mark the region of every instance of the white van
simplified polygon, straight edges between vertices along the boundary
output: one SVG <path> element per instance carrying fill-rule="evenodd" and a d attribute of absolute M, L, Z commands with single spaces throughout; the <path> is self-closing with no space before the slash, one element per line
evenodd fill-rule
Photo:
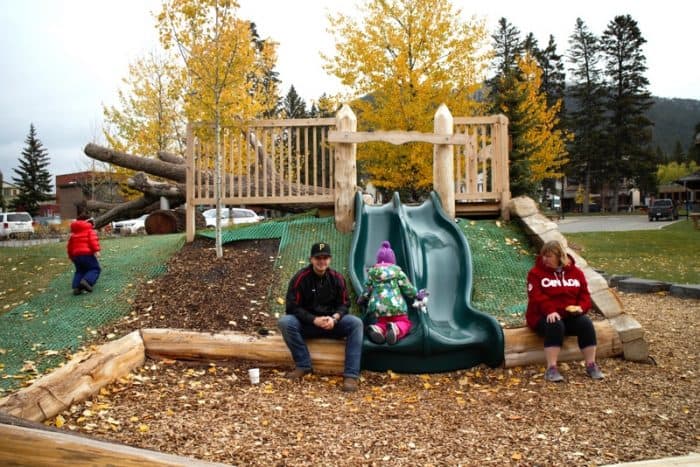
<path fill-rule="evenodd" d="M 0 214 L 0 238 L 13 237 L 17 236 L 19 234 L 23 234 L 30 235 L 34 233 L 33 219 L 29 213 L 25 212 L 4 212 Z"/>
<path fill-rule="evenodd" d="M 257 215 L 253 210 L 242 208 L 221 208 L 221 224 L 223 228 L 232 224 L 238 224 L 253 223 L 263 221 L 264 217 Z M 203 212 L 207 228 L 213 228 L 216 224 L 216 209 L 210 209 Z"/>

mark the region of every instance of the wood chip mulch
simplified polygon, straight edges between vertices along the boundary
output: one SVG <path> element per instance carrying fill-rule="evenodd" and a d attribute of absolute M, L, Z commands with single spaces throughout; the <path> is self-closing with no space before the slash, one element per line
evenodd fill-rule
<path fill-rule="evenodd" d="M 687 454 L 700 451 L 699 341 L 700 302 L 661 295 L 620 294 L 627 312 L 642 324 L 655 364 L 634 363 L 615 358 L 599 361 L 606 377 L 602 382 L 588 379 L 580 362 L 561 365 L 565 384 L 544 383 L 542 366 L 507 369 L 474 368 L 450 373 L 423 375 L 364 372 L 358 393 L 342 393 L 340 376 L 308 375 L 300 384 L 286 381 L 283 368 L 262 368 L 260 385 L 251 385 L 246 374 L 251 362 L 219 362 L 206 365 L 168 361 L 147 361 L 145 366 L 103 390 L 91 400 L 75 405 L 48 423 L 95 437 L 173 454 L 236 465 L 598 465 Z M 131 316 L 101 332 L 122 334 L 143 327 L 167 327 L 206 330 L 230 329 L 253 333 L 274 328 L 275 318 L 267 312 L 265 300 L 275 272 L 272 264 L 278 248 L 275 241 L 238 242 L 227 246 L 223 260 L 216 260 L 211 244 L 199 239 L 171 260 L 167 274 L 142 287 Z"/>

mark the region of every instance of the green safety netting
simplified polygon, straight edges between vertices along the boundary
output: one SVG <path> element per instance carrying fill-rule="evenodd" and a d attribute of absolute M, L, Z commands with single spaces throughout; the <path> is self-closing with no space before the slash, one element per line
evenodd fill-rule
<path fill-rule="evenodd" d="M 467 238 L 472 252 L 473 266 L 473 284 L 472 301 L 476 308 L 494 316 L 505 326 L 522 326 L 527 301 L 525 283 L 527 273 L 534 264 L 534 254 L 527 237 L 517 225 L 494 220 L 473 220 L 459 219 L 459 225 Z M 290 220 L 270 221 L 233 228 L 222 233 L 222 243 L 231 241 L 270 238 L 281 238 L 280 253 L 275 266 L 279 277 L 270 295 L 270 301 L 273 312 L 279 314 L 284 312 L 284 306 L 277 300 L 284 298 L 288 281 L 297 270 L 307 264 L 311 244 L 318 241 L 325 241 L 331 244 L 334 253 L 332 267 L 344 274 L 349 285 L 348 257 L 352 234 L 342 234 L 336 230 L 333 218 L 318 218 L 311 216 L 303 216 Z M 204 231 L 199 234 L 214 239 L 213 231 Z"/>
<path fill-rule="evenodd" d="M 75 351 L 98 328 L 130 312 L 130 302 L 140 284 L 165 272 L 166 260 L 183 245 L 185 238 L 181 235 L 131 237 L 103 241 L 102 274 L 94 293 L 75 297 L 71 294 L 70 283 L 72 267 L 52 281 L 45 291 L 23 304 L 0 316 L 0 366 L 0 390 L 13 389 L 21 385 L 24 378 L 17 378 L 26 362 L 31 360 L 39 371 L 55 366 L 65 359 L 63 353 Z M 459 225 L 469 241 L 473 260 L 473 285 L 472 302 L 476 308 L 494 316 L 505 326 L 522 326 L 526 303 L 525 276 L 534 263 L 534 255 L 526 235 L 516 226 L 492 220 L 460 220 Z M 284 313 L 284 298 L 288 281 L 295 272 L 308 263 L 310 246 L 319 240 L 330 243 L 333 250 L 333 268 L 344 274 L 349 285 L 348 260 L 352 234 L 337 232 L 333 217 L 320 218 L 307 214 L 226 229 L 222 234 L 223 243 L 244 240 L 280 238 L 279 255 L 275 264 L 276 280 L 268 294 L 272 312 L 278 315 Z M 214 231 L 198 231 L 199 236 L 214 238 Z"/>
<path fill-rule="evenodd" d="M 523 325 L 527 300 L 526 285 L 527 272 L 534 266 L 535 252 L 524 232 L 515 224 L 492 220 L 480 220 L 476 221 L 460 219 L 458 224 L 467 238 L 472 253 L 473 267 L 473 279 L 472 302 L 476 308 L 495 317 L 505 326 L 514 327 Z"/>
<path fill-rule="evenodd" d="M 93 293 L 76 296 L 72 295 L 71 282 L 73 271 L 72 263 L 68 262 L 66 270 L 51 281 L 45 291 L 0 316 L 0 369 L 0 389 L 6 390 L 19 386 L 26 377 L 32 374 L 32 365 L 41 372 L 63 361 L 67 352 L 74 352 L 92 335 L 93 331 L 129 313 L 131 301 L 142 283 L 164 273 L 167 259 L 184 244 L 184 236 L 180 235 L 144 236 L 101 240 L 101 262 L 102 272 Z"/>

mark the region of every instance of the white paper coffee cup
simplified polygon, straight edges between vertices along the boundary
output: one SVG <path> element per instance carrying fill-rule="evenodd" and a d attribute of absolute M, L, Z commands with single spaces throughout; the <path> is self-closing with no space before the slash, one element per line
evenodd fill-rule
<path fill-rule="evenodd" d="M 259 384 L 260 380 L 260 372 L 259 368 L 253 368 L 248 370 L 248 372 L 251 384 Z"/>

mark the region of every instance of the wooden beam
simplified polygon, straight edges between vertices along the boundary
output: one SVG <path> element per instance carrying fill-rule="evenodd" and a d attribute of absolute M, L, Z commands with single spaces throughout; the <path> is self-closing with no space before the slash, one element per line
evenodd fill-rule
<path fill-rule="evenodd" d="M 113 381 L 142 365 L 145 359 L 144 344 L 137 330 L 120 339 L 103 345 L 93 350 L 76 354 L 73 359 L 61 367 L 37 380 L 31 385 L 0 400 L 0 412 L 29 420 L 40 422 L 52 417 L 69 408 L 72 404 L 85 400 Z"/>
<path fill-rule="evenodd" d="M 542 364 L 546 362 L 544 355 L 543 340 L 528 328 L 505 329 L 505 368 L 537 364 Z M 622 344 L 618 334 L 607 320 L 603 321 L 594 321 L 597 339 L 597 356 L 602 358 L 622 355 L 623 351 Z M 582 360 L 583 356 L 580 351 L 575 337 L 569 337 L 565 339 L 558 361 Z"/>
<path fill-rule="evenodd" d="M 223 466 L 224 464 L 211 463 L 190 458 L 162 453 L 88 438 L 66 432 L 21 426 L 0 424 L 0 465 L 41 465 L 45 466 L 60 465 L 80 466 L 111 465 L 129 467 L 139 467 L 144 465 L 155 466 Z"/>
<path fill-rule="evenodd" d="M 412 142 L 420 142 L 432 144 L 447 145 L 463 145 L 467 143 L 464 134 L 441 134 L 425 133 L 414 131 L 370 131 L 356 132 L 331 130 L 328 134 L 328 142 L 333 143 L 348 143 L 385 142 L 395 145 L 399 145 Z"/>
<path fill-rule="evenodd" d="M 186 360 L 213 360 L 238 359 L 292 366 L 293 362 L 288 349 L 280 336 L 254 337 L 232 331 L 214 334 L 172 329 L 142 329 L 142 335 L 147 355 L 152 358 L 164 358 Z M 526 327 L 515 329 L 505 329 L 505 367 L 511 367 L 545 363 L 542 339 Z M 324 373 L 337 373 L 342 372 L 344 360 L 344 341 L 325 339 L 311 339 L 308 344 L 315 370 Z M 602 358 L 622 355 L 622 345 L 619 337 L 608 321 L 595 321 L 595 325 L 598 341 L 598 356 Z M 566 339 L 560 355 L 560 361 L 569 361 L 583 358 L 577 346 L 576 339 L 572 337 Z"/>

